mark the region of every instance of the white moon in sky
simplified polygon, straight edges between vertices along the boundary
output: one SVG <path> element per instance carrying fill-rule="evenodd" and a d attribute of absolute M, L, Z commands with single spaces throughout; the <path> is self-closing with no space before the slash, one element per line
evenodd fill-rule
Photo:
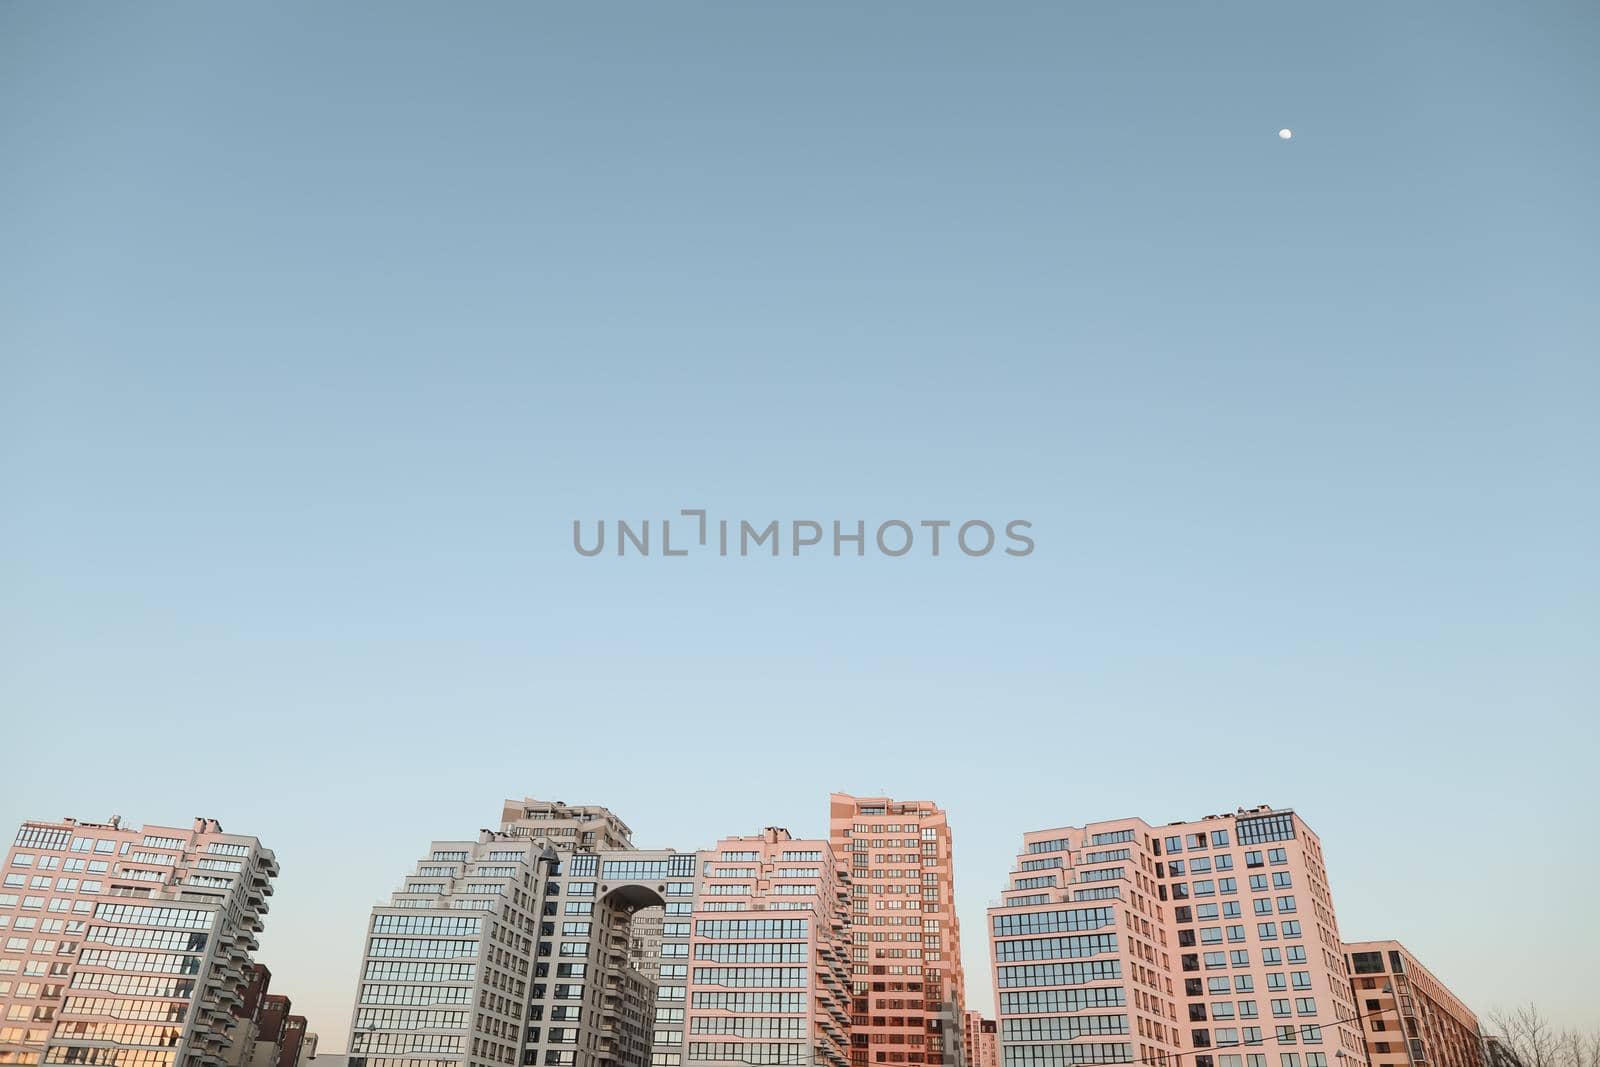
<path fill-rule="evenodd" d="M 1293 134 L 1292 130 L 1287 128 L 1278 130 L 1278 137 L 1284 140 L 1288 140 L 1292 138 Z"/>

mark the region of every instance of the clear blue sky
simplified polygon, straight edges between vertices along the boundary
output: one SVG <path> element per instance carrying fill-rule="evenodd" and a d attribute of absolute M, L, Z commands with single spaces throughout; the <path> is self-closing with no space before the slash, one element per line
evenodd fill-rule
<path fill-rule="evenodd" d="M 285 869 L 261 955 L 333 1049 L 342 1047 L 364 916 L 432 838 L 471 834 L 522 793 L 613 805 L 647 845 L 697 846 L 771 823 L 822 833 L 829 789 L 934 797 L 951 810 L 974 1000 L 989 1005 L 982 921 L 1024 830 L 1132 813 L 1162 821 L 1264 802 L 1296 807 L 1322 832 L 1346 935 L 1401 938 L 1479 1010 L 1534 999 L 1561 1023 L 1595 1025 L 1594 774 L 1600 623 L 1596 147 L 1600 10 L 1590 3 L 638 5 L 94 5 L 12 2 L 0 6 L 0 406 L 0 823 L 65 815 L 168 823 L 208 814 L 277 848 Z M 693 506 L 747 518 L 1030 518 L 1039 548 L 1027 559 L 583 560 L 569 547 L 572 518 L 652 517 Z"/>

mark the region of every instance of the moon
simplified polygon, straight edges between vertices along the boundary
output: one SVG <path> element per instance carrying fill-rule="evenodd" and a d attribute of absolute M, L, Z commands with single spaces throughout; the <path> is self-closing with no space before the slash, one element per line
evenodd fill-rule
<path fill-rule="evenodd" d="M 1283 140 L 1288 140 L 1292 138 L 1293 132 L 1291 129 L 1285 128 L 1278 131 L 1278 137 Z"/>

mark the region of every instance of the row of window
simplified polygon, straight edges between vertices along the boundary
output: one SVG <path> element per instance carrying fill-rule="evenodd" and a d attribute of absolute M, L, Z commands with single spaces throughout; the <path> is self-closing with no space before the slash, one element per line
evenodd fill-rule
<path fill-rule="evenodd" d="M 477 965 L 473 963 L 443 964 L 415 962 L 390 962 L 368 961 L 362 976 L 367 980 L 380 981 L 469 982 L 476 981 Z"/>
<path fill-rule="evenodd" d="M 403 984 L 363 984 L 359 999 L 361 1004 L 394 1004 L 423 1005 L 447 1003 L 471 1003 L 472 988 L 468 986 L 413 985 Z"/>
<path fill-rule="evenodd" d="M 85 941 L 124 947 L 135 947 L 203 953 L 210 935 L 201 932 L 172 930 L 155 930 L 137 927 L 110 927 L 90 926 L 85 936 Z"/>
<path fill-rule="evenodd" d="M 105 873 L 109 871 L 110 863 L 106 860 L 88 860 L 78 857 L 34 856 L 23 853 L 16 853 L 11 860 L 10 866 L 25 869 L 37 865 L 38 869 L 51 871 L 60 870 L 69 873 Z"/>
<path fill-rule="evenodd" d="M 650 881 L 694 876 L 696 872 L 696 858 L 691 855 L 674 855 L 665 860 L 650 861 L 628 860 L 608 860 L 601 864 L 600 878 L 608 881 L 623 880 L 641 880 Z M 574 857 L 573 873 L 578 873 L 577 861 L 586 857 Z"/>
<path fill-rule="evenodd" d="M 1023 960 L 1037 960 L 1078 958 L 1116 952 L 1118 945 L 1117 934 L 1097 934 L 1079 936 L 1000 941 L 994 942 L 994 956 L 997 961 L 1004 962 Z"/>
<path fill-rule="evenodd" d="M 1322 1040 L 1321 1027 L 1313 1024 L 1299 1026 L 1291 1025 L 1280 1025 L 1275 1028 L 1275 1039 L 1278 1044 L 1295 1044 L 1299 1041 L 1308 1044 L 1320 1044 Z M 1262 1028 L 1251 1026 L 1240 1029 L 1230 1028 L 1217 1029 L 1217 1047 L 1236 1047 L 1240 1045 L 1260 1045 L 1264 1041 Z M 1191 1030 L 1191 1038 L 1196 1048 L 1212 1047 L 1211 1031 L 1204 1029 Z"/>
<path fill-rule="evenodd" d="M 113 904 L 99 904 L 94 913 L 96 918 L 106 922 L 135 925 L 192 929 L 212 929 L 215 913 L 205 910 L 179 908 Z"/>
<path fill-rule="evenodd" d="M 200 972 L 201 958 L 197 956 L 154 953 L 115 952 L 87 949 L 81 952 L 77 961 L 79 966 L 160 974 L 173 974 L 196 975 Z"/>
<path fill-rule="evenodd" d="M 1227 952 L 1207 952 L 1203 954 L 1205 969 L 1223 969 L 1229 967 L 1243 968 L 1250 966 L 1250 957 L 1249 950 L 1231 950 Z M 1283 960 L 1283 950 L 1273 947 L 1266 947 L 1261 950 L 1263 964 L 1270 966 L 1281 964 Z M 1195 954 L 1186 954 L 1181 957 L 1183 971 L 1199 970 L 1200 957 Z M 1291 958 L 1297 962 L 1303 961 L 1305 957 L 1304 947 L 1300 946 L 1290 946 Z"/>
<path fill-rule="evenodd" d="M 40 896 L 26 896 L 21 899 L 21 909 L 25 911 L 37 911 L 44 910 L 56 914 L 71 913 L 81 915 L 88 915 L 93 911 L 94 901 L 89 899 L 70 900 L 63 898 L 46 899 Z M 31 917 L 24 916 L 16 918 L 14 927 L 18 929 L 32 929 L 32 924 L 36 921 Z M 0 929 L 11 924 L 12 917 L 8 915 L 0 915 Z M 0 895 L 0 902 L 8 899 L 15 905 L 18 897 L 9 895 Z M 1 903 L 0 907 L 12 906 Z"/>
<path fill-rule="evenodd" d="M 808 945 L 782 942 L 757 942 L 759 943 L 700 944 L 694 945 L 694 959 L 712 962 L 739 963 L 802 963 L 808 961 L 809 955 Z"/>
<path fill-rule="evenodd" d="M 800 1039 L 806 1036 L 807 1020 L 797 1017 L 715 1017 L 697 1016 L 692 1020 L 691 1033 L 754 1038 L 779 1038 Z"/>
<path fill-rule="evenodd" d="M 1228 847 L 1231 843 L 1229 831 L 1225 829 L 1191 833 L 1184 835 L 1171 835 L 1164 838 L 1165 851 L 1167 854 L 1216 848 Z"/>
<path fill-rule="evenodd" d="M 693 998 L 693 1008 L 708 1009 L 747 1013 L 785 1013 L 806 1011 L 806 995 L 795 993 L 770 993 L 762 992 L 732 993 L 697 991 Z"/>
<path fill-rule="evenodd" d="M 809 919 L 739 919 L 735 920 L 699 920 L 695 922 L 695 933 L 699 936 L 712 939 L 739 938 L 776 938 L 803 939 L 808 936 Z"/>
<path fill-rule="evenodd" d="M 14 848 L 35 848 L 47 850 L 60 850 L 65 848 L 71 838 L 71 831 L 63 829 L 23 825 L 14 841 Z M 114 843 L 106 840 L 105 845 L 114 847 Z"/>
<path fill-rule="evenodd" d="M 1296 836 L 1293 817 L 1284 813 L 1250 818 L 1240 818 L 1236 822 L 1240 843 L 1245 845 L 1292 839 Z"/>
<path fill-rule="evenodd" d="M 1073 986 L 1120 979 L 1123 975 L 1119 960 L 1104 960 L 1072 963 L 996 967 L 998 985 L 1002 988 L 1028 987 L 1032 988 Z"/>
<path fill-rule="evenodd" d="M 1029 934 L 1098 929 L 1115 923 L 1115 907 L 1097 907 L 1026 913 L 1003 913 L 995 916 L 992 921 L 993 934 L 997 937 Z"/>
<path fill-rule="evenodd" d="M 51 1046 L 45 1057 L 45 1063 L 84 1065 L 88 1067 L 172 1067 L 176 1052 L 151 1049 L 133 1049 L 62 1044 Z"/>
<path fill-rule="evenodd" d="M 1234 869 L 1234 861 L 1231 854 L 1221 854 L 1214 857 L 1194 857 L 1187 861 L 1175 859 L 1157 865 L 1157 874 L 1162 877 L 1209 873 L 1214 870 L 1225 871 Z"/>
<path fill-rule="evenodd" d="M 1093 1008 L 1125 1006 L 1125 989 L 1121 986 L 1074 989 L 1041 990 L 1001 994 L 999 1003 L 1001 1015 L 1036 1014 L 1077 1011 Z"/>
<path fill-rule="evenodd" d="M 1113 1064 L 1133 1062 L 1133 1046 L 1128 1043 L 1080 1043 L 1067 1045 L 1032 1045 L 1020 1044 L 1003 1046 L 1003 1063 L 1008 1067 L 1068 1067 L 1085 1064 Z"/>
<path fill-rule="evenodd" d="M 696 967 L 694 971 L 694 984 L 702 986 L 776 988 L 804 988 L 807 983 L 807 970 L 803 968 L 779 967 Z"/>
<path fill-rule="evenodd" d="M 97 894 L 103 892 L 103 883 L 96 879 L 81 879 L 64 876 L 53 879 L 55 892 Z M 37 875 L 30 878 L 20 874 L 7 874 L 2 882 L 6 888 L 29 888 L 37 890 L 51 890 L 53 880 L 48 876 Z M 16 905 L 16 896 L 8 894 L 4 899 L 9 899 L 10 905 L 0 904 L 0 907 Z"/>
<path fill-rule="evenodd" d="M 98 997 L 68 996 L 62 1004 L 62 1015 L 98 1015 L 123 1020 L 151 1021 L 183 1023 L 187 1014 L 187 1005 L 151 1000 L 133 1000 Z"/>
<path fill-rule="evenodd" d="M 692 1061 L 734 1061 L 761 1067 L 772 1065 L 800 1065 L 810 1063 L 812 1050 L 804 1043 L 758 1042 L 690 1042 L 688 1046 L 688 1058 Z"/>
<path fill-rule="evenodd" d="M 1267 1067 L 1268 1057 L 1264 1054 L 1239 1055 L 1225 1054 L 1215 1057 L 1217 1067 Z M 1305 1067 L 1327 1067 L 1327 1054 L 1320 1052 L 1307 1052 L 1304 1057 Z M 1300 1067 L 1302 1056 L 1298 1053 L 1280 1053 L 1280 1067 Z M 1208 1060 L 1212 1057 L 1196 1057 L 1197 1060 Z M 1207 1065 L 1198 1065 L 1198 1067 L 1207 1067 Z"/>
<path fill-rule="evenodd" d="M 482 930 L 482 920 L 477 917 L 402 915 L 379 914 L 372 918 L 372 933 L 425 934 L 453 936 L 478 936 Z"/>
<path fill-rule="evenodd" d="M 443 939 L 374 937 L 370 939 L 368 955 L 372 957 L 449 958 L 476 956 L 479 949 L 479 942 L 471 940 L 453 940 Z"/>
<path fill-rule="evenodd" d="M 394 1030 L 450 1029 L 466 1029 L 469 1019 L 469 1013 L 461 1010 L 398 1009 L 386 1008 L 364 1008 L 357 1011 L 355 1025 L 359 1029 Z"/>
<path fill-rule="evenodd" d="M 164 997 L 187 999 L 193 995 L 196 980 L 187 978 L 161 978 L 122 974 L 108 974 L 79 971 L 73 974 L 70 985 L 73 989 L 101 991 L 119 995 Z"/>
<path fill-rule="evenodd" d="M 1086 1036 L 1124 1035 L 1129 1033 L 1128 1015 L 1124 1014 L 1010 1019 L 1002 1021 L 1001 1032 L 1002 1040 L 1028 1042 L 1069 1041 Z"/>

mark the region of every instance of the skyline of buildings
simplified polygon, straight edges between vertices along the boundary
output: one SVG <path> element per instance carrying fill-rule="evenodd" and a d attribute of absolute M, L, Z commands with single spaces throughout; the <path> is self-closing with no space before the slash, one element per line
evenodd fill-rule
<path fill-rule="evenodd" d="M 832 793 L 827 838 L 799 838 L 773 825 L 694 851 L 637 848 L 627 825 L 608 808 L 526 798 L 505 801 L 499 829 L 432 843 L 368 919 L 345 1054 L 350 1067 L 732 1067 L 736 1065 L 1058 1067 L 1115 1062 L 1223 1067 L 1485 1067 L 1487 1042 L 1475 1015 L 1397 941 L 1342 942 L 1319 838 L 1294 811 L 1264 806 L 1158 826 L 1136 817 L 1030 831 L 987 918 L 996 1018 L 969 1009 L 954 901 L 954 834 L 937 803 Z M 8 855 L 0 904 L 0 1064 L 77 1063 L 122 1067 L 304 1067 L 320 1042 L 254 959 L 277 858 L 257 841 L 198 818 L 189 830 L 104 823 L 24 822 Z M 156 908 L 110 898 L 154 899 Z"/>

